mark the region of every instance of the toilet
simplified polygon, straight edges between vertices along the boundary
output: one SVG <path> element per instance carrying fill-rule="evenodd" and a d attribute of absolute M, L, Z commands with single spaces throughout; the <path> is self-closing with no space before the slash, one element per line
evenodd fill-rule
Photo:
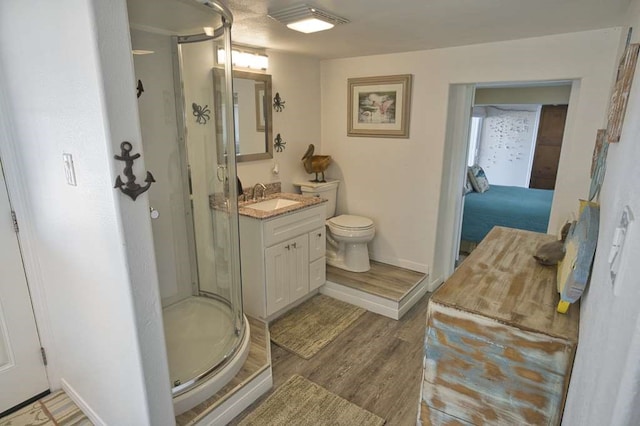
<path fill-rule="evenodd" d="M 365 217 L 346 214 L 335 216 L 337 195 L 339 180 L 328 180 L 324 182 L 304 182 L 294 183 L 295 186 L 299 186 L 303 196 L 320 197 L 328 200 L 326 214 L 327 241 L 326 250 L 327 264 L 352 272 L 365 272 L 370 269 L 370 265 L 367 245 L 373 238 L 375 234 L 375 228 L 372 220 Z"/>

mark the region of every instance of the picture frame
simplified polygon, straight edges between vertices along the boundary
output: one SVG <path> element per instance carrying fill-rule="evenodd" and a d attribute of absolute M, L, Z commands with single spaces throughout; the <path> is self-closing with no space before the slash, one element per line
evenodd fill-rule
<path fill-rule="evenodd" d="M 640 50 L 640 44 L 628 44 L 619 64 L 616 81 L 614 87 L 611 97 L 608 114 L 607 133 L 607 139 L 609 143 L 618 143 L 620 140 L 627 104 L 635 70 Z"/>
<path fill-rule="evenodd" d="M 362 137 L 409 138 L 412 75 L 410 74 L 354 78 L 348 78 L 347 131 L 347 136 Z"/>
<path fill-rule="evenodd" d="M 265 82 L 260 82 L 255 84 L 255 89 L 256 123 L 256 131 L 261 132 L 265 131 Z"/>

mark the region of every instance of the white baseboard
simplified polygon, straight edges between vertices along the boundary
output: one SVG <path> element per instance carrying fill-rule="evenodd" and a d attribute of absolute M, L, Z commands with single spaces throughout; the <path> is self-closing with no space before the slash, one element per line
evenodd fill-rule
<path fill-rule="evenodd" d="M 393 258 L 384 256 L 380 256 L 376 254 L 371 252 L 370 255 L 370 259 L 378 262 L 407 269 L 418 272 L 429 274 L 429 265 L 415 262 L 404 259 Z"/>
<path fill-rule="evenodd" d="M 271 366 L 255 377 L 232 396 L 225 401 L 212 411 L 200 418 L 196 418 L 191 424 L 201 426 L 215 426 L 228 424 L 233 419 L 261 396 L 272 388 L 273 382 Z"/>
<path fill-rule="evenodd" d="M 61 379 L 62 388 L 65 392 L 70 398 L 82 411 L 89 419 L 94 425 L 99 426 L 106 426 L 107 424 L 103 421 L 74 389 L 63 379 Z"/>
<path fill-rule="evenodd" d="M 398 320 L 425 294 L 429 291 L 428 277 L 425 277 L 422 281 L 415 286 L 403 299 L 398 302 L 375 295 L 333 282 L 327 281 L 320 289 L 320 293 L 363 308 L 367 310 L 393 319 Z"/>
<path fill-rule="evenodd" d="M 409 294 L 402 299 L 400 303 L 399 314 L 399 318 L 402 318 L 406 312 L 407 312 L 429 291 L 430 285 L 428 285 L 428 275 L 424 280 L 413 288 Z"/>
<path fill-rule="evenodd" d="M 435 291 L 443 282 L 444 281 L 442 277 L 442 276 L 439 277 L 429 283 L 428 287 L 428 291 L 431 292 Z"/>

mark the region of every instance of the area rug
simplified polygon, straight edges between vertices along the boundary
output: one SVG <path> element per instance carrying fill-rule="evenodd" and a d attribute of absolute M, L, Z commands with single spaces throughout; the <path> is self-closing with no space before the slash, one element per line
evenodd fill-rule
<path fill-rule="evenodd" d="M 281 347 L 305 359 L 309 359 L 332 341 L 362 315 L 366 310 L 324 295 L 318 294 L 275 321 L 269 327 L 272 342 Z"/>
<path fill-rule="evenodd" d="M 329 425 L 337 426 L 372 425 L 383 425 L 385 420 L 370 412 L 365 410 L 299 375 L 294 375 L 251 413 L 239 423 L 239 426 L 278 426 L 287 425 L 306 426 Z"/>
<path fill-rule="evenodd" d="M 92 423 L 63 391 L 58 391 L 43 398 L 34 403 L 27 406 L 14 413 L 0 419 L 0 426 L 55 426 L 59 425 L 72 426 L 90 426 Z"/>

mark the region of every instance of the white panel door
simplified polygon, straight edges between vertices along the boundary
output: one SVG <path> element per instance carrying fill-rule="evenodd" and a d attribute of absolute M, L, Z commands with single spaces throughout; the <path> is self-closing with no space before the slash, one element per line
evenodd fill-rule
<path fill-rule="evenodd" d="M 285 307 L 290 302 L 289 289 L 290 274 L 289 269 L 289 250 L 285 247 L 289 246 L 290 242 L 284 242 L 265 249 L 266 291 L 266 312 L 267 316 L 272 314 Z"/>
<path fill-rule="evenodd" d="M 290 301 L 292 302 L 304 296 L 309 293 L 309 247 L 307 233 L 294 239 L 287 244 L 289 257 L 289 289 Z"/>
<path fill-rule="evenodd" d="M 14 230 L 10 207 L 3 174 L 0 167 L 0 363 L 0 413 L 49 389 L 49 385 L 40 352 L 40 344 L 16 234 Z"/>

